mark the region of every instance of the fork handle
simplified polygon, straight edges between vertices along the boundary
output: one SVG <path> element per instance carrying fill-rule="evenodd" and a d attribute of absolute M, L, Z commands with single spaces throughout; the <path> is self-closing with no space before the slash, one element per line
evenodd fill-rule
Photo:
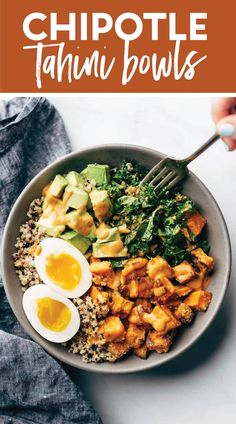
<path fill-rule="evenodd" d="M 195 159 L 202 153 L 207 149 L 216 141 L 220 138 L 220 135 L 216 133 L 208 139 L 204 144 L 189 156 L 186 159 L 180 160 L 181 163 L 186 166 Z"/>

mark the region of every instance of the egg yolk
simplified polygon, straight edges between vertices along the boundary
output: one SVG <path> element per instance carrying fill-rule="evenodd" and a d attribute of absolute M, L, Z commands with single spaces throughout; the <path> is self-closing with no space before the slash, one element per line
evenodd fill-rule
<path fill-rule="evenodd" d="M 60 253 L 58 254 L 52 254 L 47 257 L 46 264 L 46 272 L 51 281 L 62 288 L 68 290 L 73 290 L 77 286 L 80 281 L 81 277 L 81 268 L 79 262 L 72 256 L 68 254 L 64 253 Z"/>
<path fill-rule="evenodd" d="M 39 320 L 43 326 L 52 331 L 59 332 L 65 329 L 68 325 L 71 319 L 71 312 L 69 308 L 63 303 L 49 297 L 44 297 L 37 300 L 38 311 L 37 312 Z"/>

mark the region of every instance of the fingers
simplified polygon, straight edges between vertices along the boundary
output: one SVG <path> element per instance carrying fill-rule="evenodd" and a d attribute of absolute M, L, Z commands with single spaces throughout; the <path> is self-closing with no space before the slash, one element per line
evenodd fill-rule
<path fill-rule="evenodd" d="M 219 120 L 229 115 L 236 113 L 236 98 L 234 97 L 228 97 L 226 98 L 214 98 L 212 101 L 212 116 L 215 123 L 217 124 Z"/>
<path fill-rule="evenodd" d="M 212 116 L 217 128 L 217 131 L 220 135 L 222 139 L 226 144 L 227 150 L 231 151 L 236 149 L 236 97 L 228 97 L 226 98 L 214 98 L 212 102 Z"/>
<path fill-rule="evenodd" d="M 231 151 L 236 149 L 236 114 L 232 115 L 225 116 L 222 120 L 221 118 L 217 123 L 217 132 L 218 132 L 228 148 L 227 150 Z"/>

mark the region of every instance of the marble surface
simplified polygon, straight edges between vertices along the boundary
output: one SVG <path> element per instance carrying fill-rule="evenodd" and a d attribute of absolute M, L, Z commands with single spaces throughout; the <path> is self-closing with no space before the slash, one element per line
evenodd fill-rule
<path fill-rule="evenodd" d="M 150 424 L 168 424 L 172 422 L 176 424 L 196 424 L 221 423 L 223 419 L 228 424 L 235 423 L 236 407 L 236 363 L 235 359 L 236 339 L 235 265 L 236 229 L 235 221 L 236 201 L 235 191 L 236 179 L 236 153 L 225 152 L 222 142 L 219 142 L 191 165 L 191 169 L 197 174 L 212 192 L 221 208 L 226 220 L 231 237 L 233 254 L 233 267 L 230 285 L 223 305 L 218 316 L 210 328 L 195 345 L 179 358 L 159 368 L 148 372 L 130 375 L 104 375 L 88 373 L 70 369 L 71 376 L 81 385 L 85 393 L 102 417 L 104 424 L 140 424 L 144 422 Z M 63 116 L 74 150 L 93 145 L 116 142 L 138 144 L 154 148 L 177 157 L 183 157 L 199 146 L 210 136 L 214 129 L 210 114 L 210 97 L 140 97 L 133 96 L 126 97 L 118 96 L 108 97 L 90 96 L 69 98 L 51 97 L 51 101 L 55 104 Z"/>

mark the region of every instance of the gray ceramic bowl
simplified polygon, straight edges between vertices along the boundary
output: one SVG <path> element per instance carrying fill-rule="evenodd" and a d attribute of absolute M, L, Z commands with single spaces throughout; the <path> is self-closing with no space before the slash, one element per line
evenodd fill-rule
<path fill-rule="evenodd" d="M 48 352 L 59 360 L 78 368 L 91 371 L 117 373 L 135 372 L 158 366 L 169 361 L 182 353 L 194 343 L 203 333 L 210 324 L 216 315 L 224 298 L 229 278 L 231 258 L 229 237 L 224 219 L 215 200 L 207 189 L 192 172 L 184 187 L 184 191 L 202 207 L 203 213 L 207 219 L 210 243 L 212 247 L 211 252 L 215 260 L 215 270 L 211 279 L 210 289 L 213 293 L 213 298 L 207 313 L 199 313 L 191 326 L 180 332 L 170 351 L 165 354 L 152 353 L 146 361 L 140 359 L 132 355 L 115 363 L 87 364 L 82 362 L 80 356 L 71 354 L 62 346 L 47 341 L 34 331 L 27 319 L 22 308 L 22 293 L 19 281 L 14 269 L 12 258 L 15 242 L 20 226 L 26 219 L 26 215 L 30 202 L 40 195 L 42 188 L 58 173 L 65 173 L 71 170 L 81 170 L 89 163 L 107 163 L 113 166 L 119 166 L 123 159 L 136 160 L 148 168 L 152 167 L 163 157 L 161 153 L 141 147 L 128 145 L 113 145 L 89 148 L 66 156 L 47 167 L 31 181 L 19 197 L 12 210 L 7 222 L 3 239 L 2 263 L 5 288 L 9 302 L 17 318 L 28 334 Z"/>

